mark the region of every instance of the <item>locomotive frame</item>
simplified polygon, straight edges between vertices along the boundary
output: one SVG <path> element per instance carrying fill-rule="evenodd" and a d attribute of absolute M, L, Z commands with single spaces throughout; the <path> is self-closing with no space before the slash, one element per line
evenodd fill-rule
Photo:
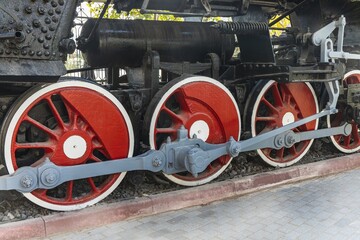
<path fill-rule="evenodd" d="M 99 19 L 89 19 L 76 43 L 71 37 L 71 26 L 76 13 L 76 7 L 81 1 L 59 0 L 48 1 L 16 0 L 16 4 L 0 3 L 0 16 L 2 24 L 0 35 L 0 100 L 2 104 L 1 153 L 8 175 L 0 176 L 0 190 L 16 190 L 22 192 L 31 201 L 43 207 L 55 210 L 74 210 L 94 204 L 110 194 L 123 178 L 126 171 L 145 170 L 156 172 L 162 171 L 169 180 L 182 185 L 191 186 L 207 183 L 223 172 L 233 158 L 244 152 L 256 150 L 263 160 L 273 166 L 285 167 L 296 163 L 308 152 L 314 139 L 329 136 L 337 149 L 348 154 L 360 149 L 358 125 L 360 121 L 359 105 L 360 75 L 356 69 L 360 55 L 355 53 L 359 46 L 358 1 L 337 0 L 330 3 L 323 0 L 284 1 L 218 0 L 179 0 L 166 2 L 157 0 L 113 0 L 114 7 L 119 11 L 140 8 L 143 13 L 175 14 L 186 17 L 209 16 L 231 16 L 234 22 L 206 23 L 188 22 L 180 23 L 115 20 L 104 20 L 102 11 Z M 76 47 L 82 51 L 91 68 L 109 68 L 109 78 L 106 86 L 100 86 L 88 80 L 58 78 L 66 73 L 63 62 Z M 292 26 L 284 29 L 280 37 L 270 37 L 269 30 L 278 20 L 268 23 L 269 16 L 280 15 L 279 20 L 290 15 Z M 318 129 L 319 120 L 326 116 L 327 128 Z M 239 57 L 232 56 L 235 46 L 240 48 Z M 119 68 L 126 68 L 126 76 L 119 76 Z M 321 87 L 315 91 L 310 83 L 317 84 Z M 246 130 L 251 137 L 244 138 Z M 112 1 L 106 1 L 105 9 Z"/>

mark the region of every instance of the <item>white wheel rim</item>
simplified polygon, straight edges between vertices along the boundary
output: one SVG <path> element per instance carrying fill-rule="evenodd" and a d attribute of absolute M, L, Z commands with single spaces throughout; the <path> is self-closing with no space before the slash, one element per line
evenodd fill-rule
<path fill-rule="evenodd" d="M 241 120 L 240 113 L 235 100 L 230 91 L 223 85 L 219 82 L 213 79 L 207 77 L 193 76 L 195 77 L 190 77 L 183 80 L 179 82 L 170 88 L 162 97 L 158 103 L 153 113 L 150 124 L 149 135 L 149 141 L 151 149 L 155 149 L 154 132 L 155 126 L 157 119 L 157 117 L 160 111 L 161 107 L 171 94 L 178 88 L 186 84 L 193 82 L 205 82 L 210 83 L 215 85 L 224 91 L 231 99 L 233 103 L 239 117 L 239 129 L 241 129 Z M 197 180 L 193 181 L 187 181 L 178 178 L 172 175 L 164 174 L 164 176 L 174 183 L 185 186 L 195 186 L 204 184 L 209 182 L 218 177 L 227 167 L 231 163 L 232 157 L 219 171 L 212 175 L 204 179 Z M 240 131 L 237 139 L 238 141 L 240 138 Z"/>
<path fill-rule="evenodd" d="M 310 140 L 308 145 L 305 149 L 302 154 L 301 154 L 296 158 L 290 161 L 283 163 L 275 162 L 270 159 L 265 155 L 261 149 L 257 149 L 257 152 L 260 157 L 268 164 L 275 167 L 286 167 L 294 164 L 300 160 L 309 150 L 314 140 L 313 138 L 312 140 Z M 256 136 L 256 132 L 255 123 L 256 113 L 261 100 L 261 98 L 269 88 L 275 81 L 273 80 L 269 80 L 265 85 L 259 93 L 253 108 L 251 118 L 251 133 L 253 137 Z M 315 104 L 316 104 L 316 110 L 317 114 L 319 112 L 319 108 L 317 98 L 315 94 L 315 92 L 311 85 L 309 83 L 305 83 L 310 90 L 313 96 Z M 318 127 L 318 125 L 319 119 L 316 120 L 316 124 L 315 131 Z M 289 114 L 287 117 L 290 120 Z"/>
<path fill-rule="evenodd" d="M 4 155 L 5 161 L 9 175 L 15 172 L 12 162 L 11 152 L 12 136 L 15 129 L 16 125 L 24 111 L 35 101 L 40 97 L 48 92 L 67 87 L 80 87 L 85 88 L 96 91 L 104 96 L 108 99 L 118 108 L 122 115 L 126 123 L 129 134 L 130 139 L 129 143 L 129 152 L 128 157 L 131 157 L 133 153 L 134 143 L 134 134 L 132 124 L 130 119 L 125 109 L 119 101 L 110 93 L 104 89 L 94 84 L 85 82 L 75 81 L 63 81 L 65 82 L 60 82 L 49 85 L 44 85 L 43 88 L 38 91 L 25 100 L 21 105 L 16 111 L 6 131 L 4 146 Z M 35 204 L 45 208 L 57 211 L 69 211 L 81 209 L 94 204 L 100 201 L 110 194 L 120 183 L 125 176 L 126 172 L 122 172 L 118 178 L 111 187 L 102 194 L 95 198 L 87 202 L 79 204 L 69 205 L 59 205 L 50 203 L 38 198 L 31 193 L 24 193 L 24 196 Z"/>

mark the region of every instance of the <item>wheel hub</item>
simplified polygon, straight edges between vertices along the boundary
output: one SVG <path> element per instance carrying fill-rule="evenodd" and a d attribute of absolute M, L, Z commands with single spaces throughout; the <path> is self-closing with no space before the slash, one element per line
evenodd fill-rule
<path fill-rule="evenodd" d="M 193 138 L 195 134 L 197 136 L 196 137 L 204 141 L 212 140 L 208 138 L 210 137 L 211 139 L 210 133 L 213 128 L 214 130 L 214 124 L 211 118 L 208 114 L 202 113 L 197 113 L 195 114 L 194 114 L 186 121 L 185 126 L 189 131 L 189 138 Z"/>
<path fill-rule="evenodd" d="M 196 137 L 204 141 L 206 141 L 208 138 L 210 133 L 210 129 L 208 124 L 204 121 L 203 120 L 199 120 L 197 121 L 196 121 L 191 125 L 189 133 L 190 137 L 194 137 L 192 136 L 196 135 Z"/>
<path fill-rule="evenodd" d="M 86 132 L 78 130 L 73 130 L 63 133 L 56 145 L 54 153 L 51 157 L 52 162 L 58 165 L 65 166 L 76 165 L 85 163 L 91 156 L 93 148 L 93 144 L 90 136 L 91 132 Z"/>
<path fill-rule="evenodd" d="M 85 139 L 80 136 L 76 135 L 74 135 L 65 140 L 63 146 L 63 151 L 66 156 L 71 159 L 77 159 L 83 157 L 86 152 L 87 148 L 87 144 L 85 140 Z"/>
<path fill-rule="evenodd" d="M 293 113 L 291 112 L 287 112 L 283 115 L 282 120 L 282 125 L 284 126 L 289 124 L 295 122 L 295 117 Z"/>

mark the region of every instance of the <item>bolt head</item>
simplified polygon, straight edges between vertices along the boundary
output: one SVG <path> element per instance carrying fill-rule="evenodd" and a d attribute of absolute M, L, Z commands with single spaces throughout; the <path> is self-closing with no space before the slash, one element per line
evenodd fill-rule
<path fill-rule="evenodd" d="M 24 176 L 21 180 L 21 184 L 24 188 L 28 188 L 32 187 L 34 181 L 33 181 L 32 177 L 27 175 L 28 176 Z"/>
<path fill-rule="evenodd" d="M 49 174 L 45 177 L 45 178 L 48 183 L 55 183 L 53 182 L 57 179 L 56 178 L 55 174 L 51 173 Z"/>
<path fill-rule="evenodd" d="M 154 167 L 158 167 L 161 166 L 162 162 L 160 159 L 156 158 L 154 158 L 152 162 L 152 164 Z"/>
<path fill-rule="evenodd" d="M 232 151 L 232 153 L 235 157 L 237 155 L 241 152 L 241 148 L 239 145 L 238 147 L 234 147 Z"/>

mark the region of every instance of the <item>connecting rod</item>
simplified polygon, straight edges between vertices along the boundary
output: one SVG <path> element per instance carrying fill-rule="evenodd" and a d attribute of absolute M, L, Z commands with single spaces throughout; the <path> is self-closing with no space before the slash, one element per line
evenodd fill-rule
<path fill-rule="evenodd" d="M 19 168 L 13 175 L 0 176 L 0 190 L 16 190 L 23 193 L 32 191 L 39 188 L 44 189 L 50 189 L 68 181 L 118 173 L 121 172 L 139 170 L 146 170 L 156 172 L 162 171 L 167 174 L 172 174 L 187 171 L 191 173 L 196 177 L 200 172 L 204 171 L 211 162 L 224 155 L 230 155 L 235 158 L 240 153 L 266 147 L 278 149 L 284 147 L 290 147 L 297 142 L 334 135 L 349 135 L 352 129 L 351 124 L 347 123 L 339 127 L 296 133 L 291 130 L 291 129 L 313 120 L 315 116 L 323 116 L 324 112 L 315 115 L 277 129 L 271 132 L 266 133 L 247 140 L 237 142 L 232 137 L 228 142 L 221 144 L 208 144 L 200 139 L 194 138 L 190 139 L 187 137 L 188 131 L 183 127 L 178 130 L 178 139 L 172 143 L 169 139 L 159 150 L 151 150 L 144 154 L 134 157 L 74 166 L 57 166 L 48 159 L 40 165 L 36 167 L 25 167 Z"/>

